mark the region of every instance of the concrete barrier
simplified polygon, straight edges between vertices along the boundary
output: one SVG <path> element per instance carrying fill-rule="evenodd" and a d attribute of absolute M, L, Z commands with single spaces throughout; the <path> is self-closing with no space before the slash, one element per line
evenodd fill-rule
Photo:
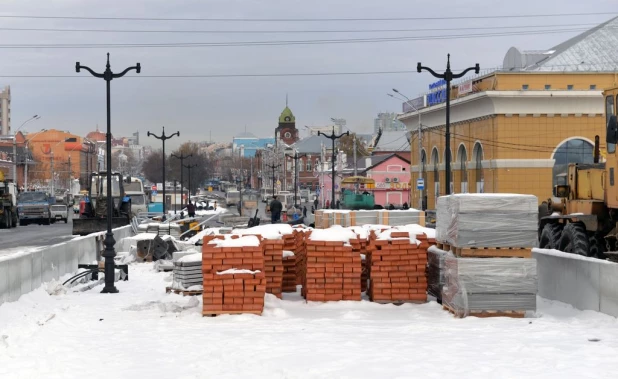
<path fill-rule="evenodd" d="M 16 301 L 21 296 L 39 287 L 42 283 L 59 278 L 65 274 L 75 272 L 78 264 L 82 263 L 86 264 L 96 262 L 103 248 L 104 231 L 86 236 L 78 237 L 66 242 L 42 248 L 38 250 L 0 257 L 0 304 L 11 301 Z M 117 243 L 124 238 L 133 235 L 131 225 L 114 229 L 114 237 Z"/>
<path fill-rule="evenodd" d="M 555 300 L 570 304 L 581 310 L 592 310 L 618 317 L 618 264 L 606 261 L 569 254 L 553 250 L 533 249 L 533 257 L 537 259 L 538 285 L 538 296 L 551 300 Z"/>

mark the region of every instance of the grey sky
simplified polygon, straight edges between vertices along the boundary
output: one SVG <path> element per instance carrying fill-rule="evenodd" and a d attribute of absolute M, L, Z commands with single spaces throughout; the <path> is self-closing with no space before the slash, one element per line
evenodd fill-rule
<path fill-rule="evenodd" d="M 117 72 L 140 61 L 143 75 L 222 74 L 264 74 L 387 71 L 414 70 L 418 61 L 435 69 L 445 69 L 446 52 L 451 52 L 453 69 L 465 68 L 479 62 L 482 69 L 500 65 L 508 47 L 515 46 L 525 49 L 546 49 L 575 35 L 581 31 L 563 33 L 482 38 L 371 43 L 233 47 L 41 49 L 0 49 L 0 86 L 10 85 L 12 92 L 12 123 L 14 128 L 35 113 L 41 115 L 41 120 L 28 125 L 27 130 L 46 128 L 65 129 L 83 136 L 97 125 L 105 129 L 105 86 L 102 80 L 75 73 L 75 61 L 103 72 L 106 52 L 110 51 L 112 69 Z M 427 73 L 411 74 L 254 78 L 123 78 L 112 82 L 112 131 L 115 136 L 128 135 L 139 129 L 143 141 L 158 147 L 158 141 L 146 138 L 146 130 L 159 133 L 163 124 L 169 132 L 180 131 L 182 137 L 168 141 L 171 148 L 182 142 L 207 140 L 211 130 L 213 140 L 228 141 L 246 128 L 258 136 L 271 136 L 288 93 L 290 106 L 297 119 L 297 125 L 327 125 L 331 117 L 346 118 L 351 131 L 371 132 L 375 115 L 381 111 L 400 111 L 400 103 L 385 95 L 394 87 L 413 98 L 435 80 Z M 563 1 L 522 0 L 515 2 L 482 0 L 433 2 L 413 0 L 331 0 L 327 1 L 271 0 L 177 0 L 171 1 L 149 0 L 0 0 L 0 15 L 145 17 L 162 18 L 363 18 L 425 17 L 608 12 L 595 16 L 493 19 L 336 22 L 201 22 L 35 19 L 0 18 L 0 28 L 120 29 L 143 30 L 317 30 L 384 29 L 430 29 L 474 27 L 560 25 L 549 29 L 578 29 L 586 26 L 567 26 L 575 24 L 598 24 L 614 16 L 617 11 L 615 0 Z M 505 32 L 518 30 L 474 30 L 372 33 L 333 33 L 229 34 L 45 32 L 0 30 L 0 44 L 71 44 L 266 41 L 367 38 Z M 71 75 L 75 78 L 9 78 L 2 75 Z"/>

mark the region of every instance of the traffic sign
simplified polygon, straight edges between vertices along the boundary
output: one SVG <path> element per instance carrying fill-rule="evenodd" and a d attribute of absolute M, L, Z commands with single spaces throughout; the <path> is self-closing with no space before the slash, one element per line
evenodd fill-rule
<path fill-rule="evenodd" d="M 152 191 L 156 191 L 157 190 L 157 186 L 156 185 L 152 185 L 151 188 Z"/>
<path fill-rule="evenodd" d="M 152 196 L 155 196 L 159 193 L 155 190 L 153 190 L 151 193 Z"/>
<path fill-rule="evenodd" d="M 163 189 L 163 183 L 157 183 L 156 188 L 157 191 L 162 191 Z"/>
<path fill-rule="evenodd" d="M 417 190 L 424 190 L 425 185 L 424 180 L 423 178 L 419 178 L 418 180 L 417 178 Z"/>

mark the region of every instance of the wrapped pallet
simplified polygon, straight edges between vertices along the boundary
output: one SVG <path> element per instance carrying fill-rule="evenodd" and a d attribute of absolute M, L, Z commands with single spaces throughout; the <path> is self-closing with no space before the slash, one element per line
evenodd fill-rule
<path fill-rule="evenodd" d="M 537 239 L 538 205 L 537 197 L 532 195 L 508 194 L 457 194 L 438 197 L 437 208 L 436 239 L 441 242 L 457 247 L 534 247 Z"/>
<path fill-rule="evenodd" d="M 434 246 L 430 246 L 427 252 L 427 272 L 428 294 L 441 301 L 442 289 L 445 283 L 445 274 L 444 263 L 447 252 L 440 249 Z"/>
<path fill-rule="evenodd" d="M 445 275 L 445 283 L 442 293 L 442 302 L 451 312 L 460 317 L 479 315 L 509 315 L 508 312 L 518 312 L 522 318 L 525 311 L 536 311 L 537 279 L 536 259 L 518 258 L 458 258 L 449 253 L 444 257 Z"/>

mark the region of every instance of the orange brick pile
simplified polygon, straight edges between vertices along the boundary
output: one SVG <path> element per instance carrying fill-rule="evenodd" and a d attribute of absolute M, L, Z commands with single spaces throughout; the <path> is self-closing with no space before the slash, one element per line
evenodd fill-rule
<path fill-rule="evenodd" d="M 266 276 L 266 292 L 274 295 L 281 299 L 282 295 L 282 286 L 284 269 L 282 259 L 284 241 L 279 239 L 277 240 L 265 239 L 267 240 L 262 240 L 262 244 L 264 252 L 264 268 Z"/>
<path fill-rule="evenodd" d="M 283 268 L 283 275 L 282 292 L 296 292 L 296 258 L 293 254 L 292 256 L 282 257 Z"/>
<path fill-rule="evenodd" d="M 344 242 L 331 242 L 307 240 L 303 280 L 303 294 L 307 301 L 328 301 L 351 300 L 360 301 L 361 297 L 360 279 L 361 273 L 361 262 L 360 255 L 352 251 L 352 245 L 344 246 Z"/>
<path fill-rule="evenodd" d="M 216 238 L 222 239 L 222 236 L 206 236 L 204 240 L 202 251 L 203 295 L 203 315 L 231 314 L 250 313 L 260 315 L 263 311 L 266 286 L 266 276 L 264 270 L 264 254 L 262 246 L 220 247 L 207 243 Z M 219 274 L 230 269 L 257 271 L 261 272 L 253 274 L 245 273 Z"/>
<path fill-rule="evenodd" d="M 421 243 L 418 247 L 416 243 L 410 243 L 409 233 L 393 231 L 390 234 L 392 240 L 373 239 L 369 248 L 368 260 L 370 284 L 368 295 L 372 301 L 383 302 L 427 302 L 427 282 L 425 272 L 427 261 L 427 253 L 428 243 L 425 235 L 415 236 Z"/>

